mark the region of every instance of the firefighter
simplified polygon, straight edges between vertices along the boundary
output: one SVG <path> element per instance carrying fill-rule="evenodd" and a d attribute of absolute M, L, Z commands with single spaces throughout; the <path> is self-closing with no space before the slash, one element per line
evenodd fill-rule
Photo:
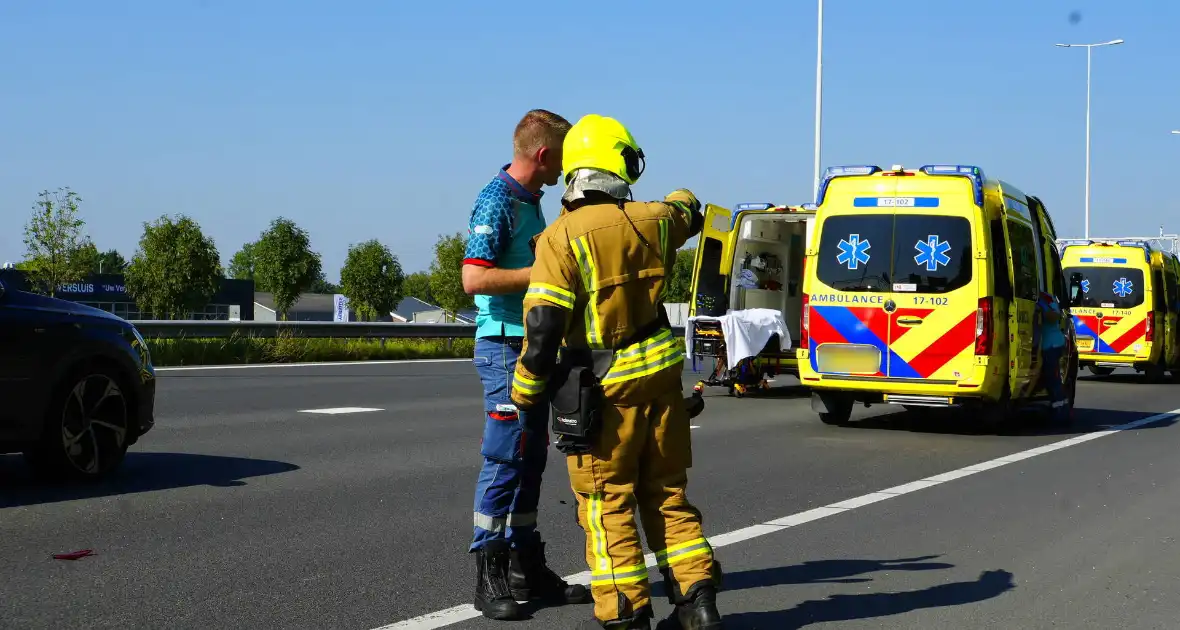
<path fill-rule="evenodd" d="M 630 189 L 644 170 L 644 156 L 629 131 L 615 119 L 588 114 L 571 127 L 562 146 L 566 186 L 560 216 L 536 238 L 534 264 L 524 302 L 525 339 L 514 376 L 512 398 L 519 407 L 535 409 L 549 401 L 558 449 L 566 454 L 571 485 L 577 499 L 578 521 L 587 533 L 586 551 L 596 620 L 589 625 L 615 629 L 649 628 L 652 615 L 648 577 L 634 512 L 637 508 L 675 609 L 668 621 L 689 630 L 723 628 L 715 602 L 721 574 L 702 530 L 701 513 L 686 499 L 687 471 L 691 464 L 690 415 L 680 389 L 684 358 L 683 341 L 673 335 L 662 301 L 678 248 L 702 228 L 700 201 L 688 190 L 676 190 L 660 202 L 633 202 Z"/>

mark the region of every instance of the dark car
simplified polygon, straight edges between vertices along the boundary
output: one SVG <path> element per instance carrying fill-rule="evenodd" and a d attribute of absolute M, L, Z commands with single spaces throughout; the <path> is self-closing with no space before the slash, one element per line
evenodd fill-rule
<path fill-rule="evenodd" d="M 110 313 L 84 305 L 7 288 L 0 281 L 0 453 L 23 453 L 36 474 L 46 478 L 100 479 L 120 466 L 128 448 L 154 425 L 155 375 L 145 341 L 132 324 Z"/>

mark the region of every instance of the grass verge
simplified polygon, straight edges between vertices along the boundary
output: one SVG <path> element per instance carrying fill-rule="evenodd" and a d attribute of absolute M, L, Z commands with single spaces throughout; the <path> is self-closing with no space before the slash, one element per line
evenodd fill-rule
<path fill-rule="evenodd" d="M 235 336 L 223 339 L 188 338 L 172 339 L 146 338 L 154 366 L 214 365 L 381 360 L 431 359 L 436 358 L 469 358 L 473 355 L 474 339 L 453 339 L 449 345 L 447 339 L 387 339 L 383 345 L 380 340 L 364 339 L 308 339 L 289 336 L 269 337 Z"/>

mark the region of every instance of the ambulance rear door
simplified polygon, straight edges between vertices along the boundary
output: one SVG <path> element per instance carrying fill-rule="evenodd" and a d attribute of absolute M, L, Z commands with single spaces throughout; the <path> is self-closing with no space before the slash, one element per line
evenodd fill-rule
<path fill-rule="evenodd" d="M 729 308 L 730 271 L 732 267 L 732 239 L 734 219 L 734 212 L 724 207 L 708 204 L 704 211 L 704 224 L 699 237 L 694 261 L 689 316 L 720 316 L 725 314 Z"/>

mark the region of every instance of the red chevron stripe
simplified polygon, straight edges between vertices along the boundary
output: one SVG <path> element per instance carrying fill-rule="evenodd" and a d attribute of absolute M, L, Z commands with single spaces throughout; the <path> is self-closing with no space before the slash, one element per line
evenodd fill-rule
<path fill-rule="evenodd" d="M 823 309 L 811 308 L 809 315 L 809 335 L 813 350 L 817 346 L 823 343 L 847 343 L 847 340 L 828 322 L 824 319 L 820 313 Z"/>
<path fill-rule="evenodd" d="M 1136 341 L 1146 334 L 1146 318 L 1136 324 L 1119 338 L 1109 343 L 1109 344 L 1115 352 L 1121 354 Z"/>
<path fill-rule="evenodd" d="M 976 313 L 970 313 L 949 331 L 907 363 L 924 378 L 928 378 L 940 369 L 975 341 Z"/>

